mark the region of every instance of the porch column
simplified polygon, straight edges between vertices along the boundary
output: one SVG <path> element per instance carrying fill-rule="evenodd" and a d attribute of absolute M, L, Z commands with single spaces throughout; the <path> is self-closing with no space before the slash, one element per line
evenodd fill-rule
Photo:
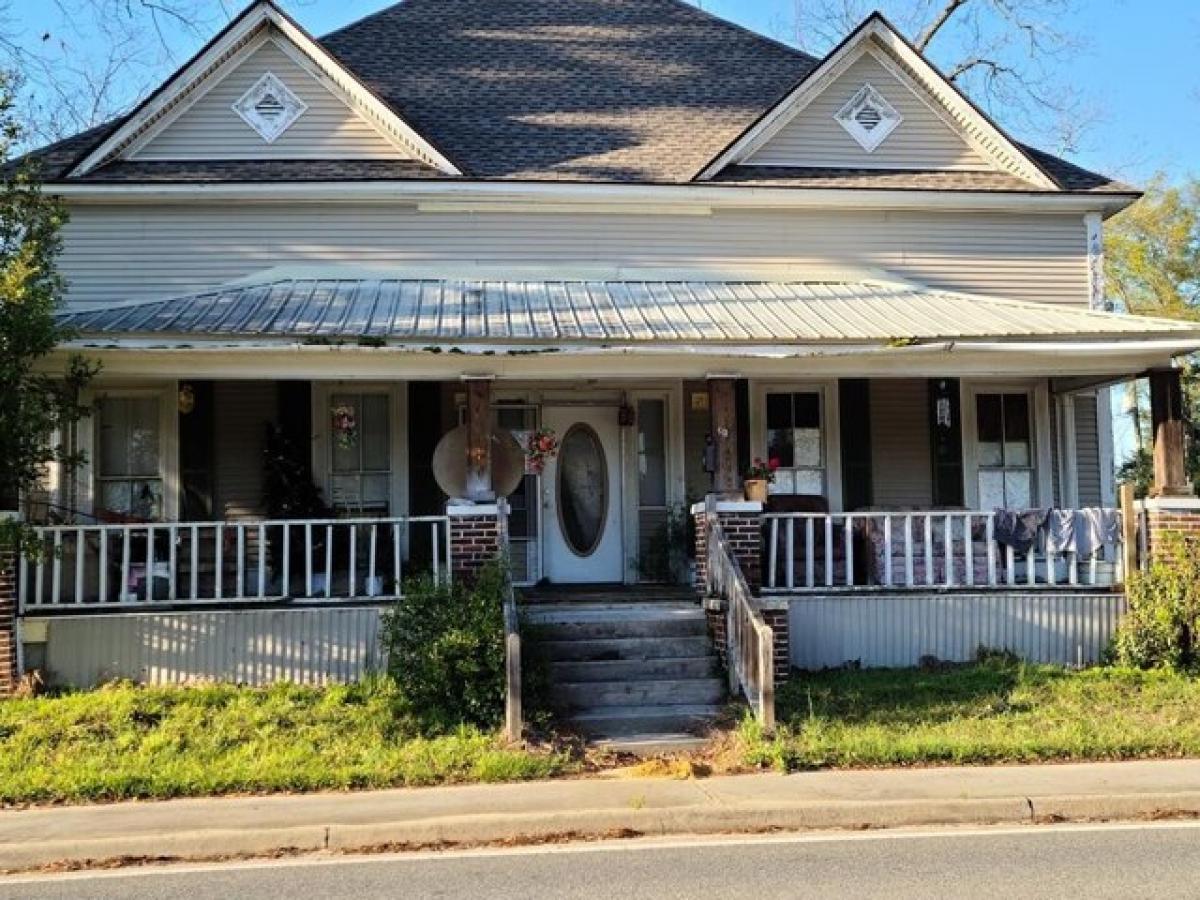
<path fill-rule="evenodd" d="M 1150 372 L 1150 392 L 1153 429 L 1153 497 L 1189 497 L 1195 494 L 1186 474 L 1184 403 L 1179 369 L 1161 369 Z"/>
<path fill-rule="evenodd" d="M 492 477 L 491 379 L 486 378 L 468 378 L 466 382 L 468 390 L 467 415 L 468 433 L 466 471 L 467 499 L 476 502 L 489 502 L 495 498 Z"/>
<path fill-rule="evenodd" d="M 736 379 L 728 377 L 710 377 L 708 381 L 710 400 L 711 432 L 715 454 L 715 468 L 713 476 L 713 492 L 720 498 L 741 499 L 739 474 L 737 470 L 737 434 Z"/>
<path fill-rule="evenodd" d="M 16 552 L 10 547 L 0 545 L 0 697 L 10 696 L 15 690 L 18 678 L 16 632 L 17 580 Z"/>

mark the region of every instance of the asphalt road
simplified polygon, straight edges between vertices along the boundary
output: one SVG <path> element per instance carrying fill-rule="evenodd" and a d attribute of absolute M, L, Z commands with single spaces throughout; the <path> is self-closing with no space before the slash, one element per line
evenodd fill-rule
<path fill-rule="evenodd" d="M 163 869 L 141 869 L 0 880 L 0 898 L 95 900 L 273 898 L 485 898 L 656 898 L 798 898 L 802 897 L 949 898 L 1194 898 L 1200 895 L 1200 822 L 1147 825 L 877 833 L 658 842 L 622 842 L 502 851 L 302 860 Z"/>

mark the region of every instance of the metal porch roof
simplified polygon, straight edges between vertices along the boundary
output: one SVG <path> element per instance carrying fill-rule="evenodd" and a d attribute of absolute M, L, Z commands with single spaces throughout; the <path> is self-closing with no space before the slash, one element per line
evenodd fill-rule
<path fill-rule="evenodd" d="M 901 282 L 878 280 L 846 281 L 496 280 L 374 278 L 277 278 L 171 298 L 71 311 L 59 317 L 83 339 L 176 337 L 194 340 L 232 340 L 320 342 L 355 341 L 556 345 L 669 344 L 802 344 L 1019 339 L 1091 341 L 1141 338 L 1200 339 L 1200 328 L 1191 323 L 951 292 Z"/>

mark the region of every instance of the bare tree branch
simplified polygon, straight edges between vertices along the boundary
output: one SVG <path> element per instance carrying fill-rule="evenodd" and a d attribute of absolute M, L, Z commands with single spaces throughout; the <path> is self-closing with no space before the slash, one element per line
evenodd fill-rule
<path fill-rule="evenodd" d="M 924 52 L 932 41 L 942 29 L 969 0 L 948 0 L 944 7 L 935 15 L 933 19 L 916 40 L 915 45 L 919 51 Z"/>

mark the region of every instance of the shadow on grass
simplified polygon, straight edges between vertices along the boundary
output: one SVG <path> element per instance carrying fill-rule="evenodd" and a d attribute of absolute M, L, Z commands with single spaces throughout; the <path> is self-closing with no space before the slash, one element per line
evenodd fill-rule
<path fill-rule="evenodd" d="M 969 718 L 974 719 L 1021 712 L 1025 702 L 1013 699 L 1017 689 L 1035 682 L 1041 686 L 1065 676 L 1067 671 L 1044 667 L 1028 667 L 1013 659 L 999 656 L 964 665 L 940 664 L 919 669 L 833 670 L 811 673 L 796 672 L 777 692 L 777 714 L 780 722 L 796 725 L 815 719 L 851 725 L 925 725 Z"/>

